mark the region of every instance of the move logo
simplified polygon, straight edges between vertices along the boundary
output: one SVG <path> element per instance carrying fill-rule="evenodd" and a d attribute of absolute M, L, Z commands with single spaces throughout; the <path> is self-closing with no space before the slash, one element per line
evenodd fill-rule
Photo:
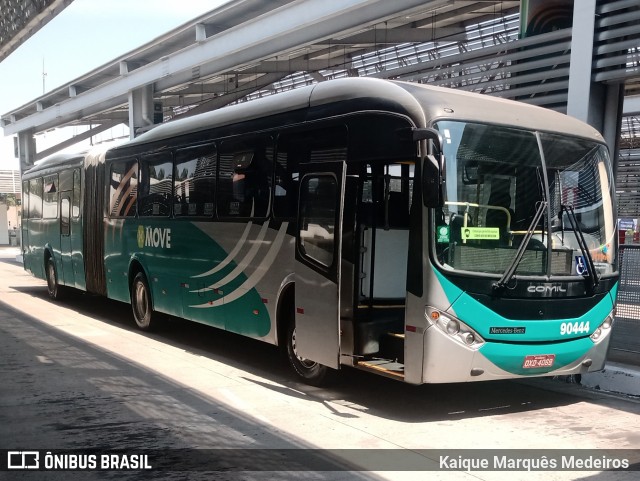
<path fill-rule="evenodd" d="M 153 227 L 138 225 L 137 238 L 138 247 L 141 249 L 145 247 L 167 248 L 171 248 L 171 228 L 151 228 Z"/>

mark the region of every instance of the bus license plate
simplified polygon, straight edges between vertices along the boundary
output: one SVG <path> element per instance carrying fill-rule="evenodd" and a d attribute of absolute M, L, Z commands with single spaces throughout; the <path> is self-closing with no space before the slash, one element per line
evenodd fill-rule
<path fill-rule="evenodd" d="M 549 354 L 545 355 L 531 355 L 525 356 L 523 364 L 523 369 L 544 368 L 549 368 L 553 366 L 555 359 L 555 354 Z"/>

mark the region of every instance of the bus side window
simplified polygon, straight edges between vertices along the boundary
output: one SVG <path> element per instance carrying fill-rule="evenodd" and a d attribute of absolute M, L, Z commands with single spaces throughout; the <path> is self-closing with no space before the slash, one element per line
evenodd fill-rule
<path fill-rule="evenodd" d="M 140 185 L 138 195 L 138 216 L 159 216 L 166 217 L 170 215 L 173 196 L 173 165 L 170 153 L 165 153 L 143 158 L 140 165 Z"/>
<path fill-rule="evenodd" d="M 304 177 L 301 189 L 301 206 L 299 232 L 298 240 L 301 253 L 328 268 L 332 266 L 334 260 L 335 226 L 338 187 L 336 178 L 332 175 L 323 174 L 319 175 L 312 174 Z"/>
<path fill-rule="evenodd" d="M 278 139 L 275 170 L 274 215 L 280 218 L 290 218 L 296 216 L 300 178 L 299 177 L 299 165 L 308 162 L 326 162 L 347 160 L 347 129 L 343 124 L 324 126 L 311 130 L 293 131 L 280 135 Z"/>
<path fill-rule="evenodd" d="M 110 217 L 135 217 L 137 212 L 136 202 L 138 191 L 138 167 L 136 159 L 122 162 L 116 162 L 111 165 L 109 184 L 110 199 L 109 210 Z"/>
<path fill-rule="evenodd" d="M 269 209 L 271 186 L 273 171 L 273 147 L 271 138 L 257 137 L 239 142 L 226 142 L 222 144 L 219 157 L 218 196 L 217 206 L 219 216 L 224 217 L 255 218 L 267 217 Z"/>
<path fill-rule="evenodd" d="M 288 135 L 283 135 L 278 139 L 277 152 L 275 163 L 275 174 L 274 203 L 273 208 L 274 216 L 280 218 L 291 218 L 296 216 L 299 186 L 299 164 L 302 158 L 305 158 L 306 153 L 301 142 L 296 142 L 294 136 Z"/>
<path fill-rule="evenodd" d="M 70 225 L 70 200 L 67 192 L 62 198 L 60 204 L 61 213 L 60 218 L 60 234 L 63 236 L 69 236 L 71 232 Z"/>
<path fill-rule="evenodd" d="M 176 157 L 174 179 L 174 216 L 187 216 L 212 217 L 214 213 L 214 206 L 216 186 L 217 153 L 215 144 L 208 145 L 185 149 L 177 152 Z"/>
<path fill-rule="evenodd" d="M 73 174 L 73 186 L 72 205 L 71 214 L 73 218 L 78 218 L 80 215 L 80 197 L 81 199 L 80 170 L 78 169 L 74 169 Z"/>
<path fill-rule="evenodd" d="M 42 178 L 30 179 L 29 190 L 29 219 L 38 219 L 42 217 L 42 208 L 43 182 Z"/>
<path fill-rule="evenodd" d="M 47 218 L 54 219 L 58 217 L 58 194 L 59 190 L 58 179 L 58 174 L 53 174 L 44 178 L 43 204 L 42 217 Z"/>

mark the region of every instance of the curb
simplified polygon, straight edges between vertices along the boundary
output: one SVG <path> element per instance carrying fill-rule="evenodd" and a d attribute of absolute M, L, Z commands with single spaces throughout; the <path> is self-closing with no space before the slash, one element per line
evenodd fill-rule
<path fill-rule="evenodd" d="M 14 246 L 0 246 L 0 257 L 5 258 L 15 258 L 15 261 L 21 263 L 23 262 L 22 253 L 20 247 Z"/>
<path fill-rule="evenodd" d="M 640 396 L 640 371 L 632 366 L 611 362 L 607 362 L 603 371 L 585 374 L 581 376 L 581 386 L 597 390 L 623 394 L 634 396 Z"/>

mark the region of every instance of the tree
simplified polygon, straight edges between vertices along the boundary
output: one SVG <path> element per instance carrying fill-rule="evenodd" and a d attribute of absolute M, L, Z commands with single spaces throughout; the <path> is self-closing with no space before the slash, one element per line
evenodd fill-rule
<path fill-rule="evenodd" d="M 11 193 L 3 193 L 1 194 L 0 195 L 0 203 L 4 203 L 8 206 L 7 207 L 19 205 L 19 200 L 16 195 L 17 194 Z"/>

